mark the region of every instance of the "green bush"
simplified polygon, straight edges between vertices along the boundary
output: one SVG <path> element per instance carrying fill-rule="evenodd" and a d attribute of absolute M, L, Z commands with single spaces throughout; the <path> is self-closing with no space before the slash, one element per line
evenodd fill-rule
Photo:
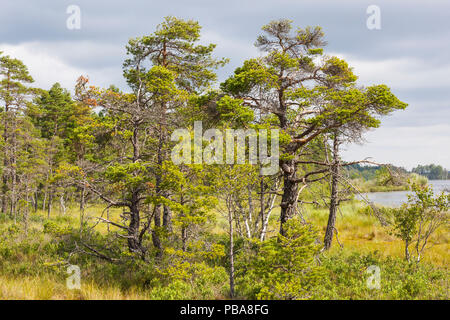
<path fill-rule="evenodd" d="M 57 223 L 57 222 L 51 220 L 46 222 L 45 222 L 43 226 L 44 226 L 44 233 L 47 233 L 56 236 L 61 236 L 70 234 L 72 232 L 72 228 L 67 226 L 62 226 Z"/>
<path fill-rule="evenodd" d="M 449 299 L 448 269 L 440 269 L 432 265 L 409 263 L 401 258 L 383 258 L 376 252 L 364 254 L 344 250 L 322 258 L 322 264 L 327 273 L 326 280 L 320 290 L 321 296 L 326 299 L 442 299 Z M 367 273 L 369 266 L 376 266 L 380 268 L 380 289 L 372 289 L 367 286 L 367 279 L 371 275 Z"/>
<path fill-rule="evenodd" d="M 278 237 L 267 240 L 261 243 L 249 266 L 245 275 L 239 280 L 241 289 L 248 295 L 248 298 L 267 299 L 304 299 L 316 297 L 316 291 L 324 275 L 324 270 L 318 265 L 316 260 L 320 247 L 316 244 L 317 232 L 313 229 L 311 225 L 304 224 L 298 219 L 291 219 L 286 226 L 286 236 L 279 235 Z"/>

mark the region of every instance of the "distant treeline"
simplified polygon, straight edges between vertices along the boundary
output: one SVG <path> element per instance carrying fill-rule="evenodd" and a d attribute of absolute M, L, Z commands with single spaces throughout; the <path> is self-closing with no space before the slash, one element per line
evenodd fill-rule
<path fill-rule="evenodd" d="M 378 171 L 384 167 L 380 165 L 367 165 L 353 164 L 355 165 L 347 166 L 347 170 L 349 177 L 353 179 L 358 177 L 362 177 L 365 180 L 371 180 L 376 179 L 377 175 Z M 394 171 L 401 174 L 407 174 L 408 172 L 405 168 L 401 167 L 399 167 L 389 164 L 389 168 Z"/>
<path fill-rule="evenodd" d="M 425 176 L 429 179 L 432 180 L 445 180 L 450 178 L 450 175 L 448 170 L 439 165 L 431 164 L 427 165 L 419 165 L 411 170 L 413 171 L 411 172 L 416 173 Z"/>
<path fill-rule="evenodd" d="M 426 177 L 430 180 L 441 180 L 450 179 L 450 172 L 445 168 L 439 165 L 431 164 L 427 165 L 419 165 L 410 171 L 409 171 L 402 167 L 398 167 L 393 165 L 389 165 L 389 167 L 399 173 L 415 173 Z M 371 180 L 376 178 L 377 172 L 383 166 L 369 165 L 365 165 L 355 164 L 347 167 L 349 176 L 355 178 L 356 176 L 360 176 L 367 180 Z"/>

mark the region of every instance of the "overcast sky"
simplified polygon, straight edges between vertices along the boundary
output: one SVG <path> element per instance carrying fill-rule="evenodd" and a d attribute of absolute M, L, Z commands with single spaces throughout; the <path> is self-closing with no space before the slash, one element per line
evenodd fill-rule
<path fill-rule="evenodd" d="M 170 15 L 198 20 L 202 26 L 202 41 L 217 43 L 216 56 L 230 58 L 230 63 L 219 71 L 219 79 L 223 80 L 246 59 L 259 54 L 253 45 L 262 25 L 279 18 L 289 18 L 299 27 L 319 25 L 323 27 L 328 44 L 325 52 L 346 58 L 363 85 L 386 83 L 399 98 L 409 104 L 408 108 L 383 119 L 381 127 L 366 134 L 366 144 L 349 146 L 344 158 L 348 160 L 372 157 L 374 161 L 396 164 L 410 169 L 418 164 L 436 163 L 450 169 L 450 0 L 411 1 L 319 0 L 312 1 L 298 0 L 228 0 L 224 1 L 204 0 L 127 1 L 43 0 L 30 1 L 20 0 L 2 0 L 0 15 L 0 51 L 24 61 L 39 87 L 48 88 L 57 81 L 72 91 L 78 75 L 88 75 L 94 85 L 105 86 L 114 84 L 126 90 L 126 86 L 122 78 L 121 64 L 125 56 L 125 45 L 129 38 L 152 33 L 165 16 Z M 368 5 L 377 5 L 381 11 L 381 30 L 369 30 L 365 24 L 369 16 L 366 12 Z M 81 10 L 81 29 L 69 30 L 65 24 L 69 16 L 66 12 L 68 5 L 78 5 Z"/>

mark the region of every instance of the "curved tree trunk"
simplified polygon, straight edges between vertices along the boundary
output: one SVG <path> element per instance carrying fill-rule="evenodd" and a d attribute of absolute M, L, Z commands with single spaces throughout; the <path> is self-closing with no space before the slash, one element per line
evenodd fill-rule
<path fill-rule="evenodd" d="M 332 172 L 331 195 L 329 215 L 327 226 L 324 239 L 324 249 L 327 250 L 331 247 L 335 226 L 337 209 L 338 205 L 338 189 L 337 178 L 338 170 L 338 165 L 333 165 Z"/>
<path fill-rule="evenodd" d="M 281 207 L 280 218 L 280 234 L 285 236 L 285 223 L 295 215 L 296 211 L 296 205 L 298 189 L 298 183 L 296 180 L 296 175 L 295 173 L 296 169 L 295 165 L 293 161 L 292 161 L 282 163 L 283 177 L 283 183 L 284 181 L 283 189 L 283 193 L 280 206 Z"/>
<path fill-rule="evenodd" d="M 331 247 L 335 226 L 337 210 L 339 203 L 338 177 L 339 175 L 339 142 L 336 133 L 333 140 L 333 161 L 331 167 L 331 194 L 330 201 L 329 216 L 326 230 L 324 238 L 324 249 L 327 250 Z"/>

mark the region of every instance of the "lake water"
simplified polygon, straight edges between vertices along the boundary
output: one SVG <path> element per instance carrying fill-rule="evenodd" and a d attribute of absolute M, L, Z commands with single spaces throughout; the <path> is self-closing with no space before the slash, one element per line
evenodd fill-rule
<path fill-rule="evenodd" d="M 410 191 L 394 191 L 390 192 L 379 192 L 363 193 L 362 195 L 367 199 L 376 204 L 383 205 L 381 206 L 399 207 L 403 203 L 407 202 L 407 195 L 412 193 Z M 435 194 L 439 194 L 443 191 L 449 192 L 450 188 L 450 180 L 430 180 L 429 182 L 432 186 Z M 357 195 L 356 198 L 361 200 L 362 199 L 360 195 Z"/>

